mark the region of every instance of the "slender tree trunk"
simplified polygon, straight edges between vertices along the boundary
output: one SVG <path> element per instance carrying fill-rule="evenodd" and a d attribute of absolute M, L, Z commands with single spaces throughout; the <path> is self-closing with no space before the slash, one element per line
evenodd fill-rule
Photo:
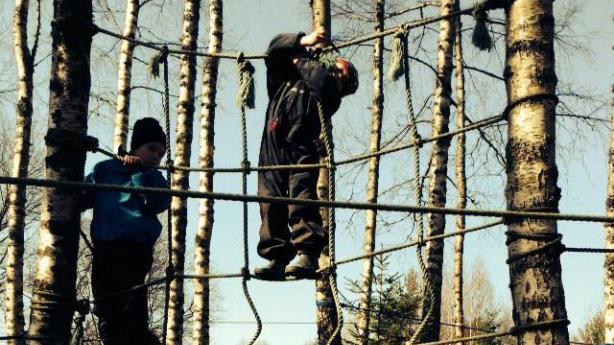
<path fill-rule="evenodd" d="M 182 54 L 180 65 L 180 79 L 179 98 L 177 106 L 177 116 L 175 164 L 181 166 L 190 166 L 194 105 L 194 92 L 196 77 L 196 59 L 194 55 Z M 185 249 L 185 235 L 187 223 L 187 198 L 173 197 L 171 203 L 171 225 L 172 245 L 171 266 L 175 274 L 181 275 L 184 271 Z M 168 316 L 167 335 L 166 343 L 170 345 L 175 344 L 181 344 L 183 333 L 184 300 L 183 278 L 177 277 L 171 281 Z M 198 30 L 200 14 L 200 0 L 185 0 L 184 4 L 182 46 L 184 50 L 196 50 L 197 46 Z M 173 173 L 172 180 L 172 188 L 189 190 L 189 172 L 178 170 Z"/>
<path fill-rule="evenodd" d="M 464 235 L 458 235 L 455 240 L 453 284 L 454 298 L 453 323 L 457 325 L 454 331 L 455 337 L 460 338 L 464 337 L 464 321 L 463 298 L 463 265 L 464 243 Z M 455 61 L 456 93 L 456 109 L 455 116 L 457 129 L 463 128 L 465 124 L 465 100 L 464 75 L 461 34 L 462 24 L 460 15 L 455 18 L 455 39 L 454 43 Z M 466 208 L 466 199 L 465 150 L 465 134 L 462 133 L 456 136 L 456 155 L 455 159 L 456 171 L 456 182 L 458 194 L 457 208 L 462 209 Z M 456 231 L 461 231 L 465 229 L 465 218 L 462 214 L 456 217 Z M 460 9 L 460 0 L 455 0 L 455 10 Z"/>
<path fill-rule="evenodd" d="M 127 138 L 129 114 L 131 87 L 131 73 L 133 52 L 135 47 L 134 43 L 128 40 L 122 40 L 119 62 L 118 83 L 117 92 L 116 111 L 113 146 L 115 151 L 121 146 L 127 150 Z M 127 0 L 123 36 L 131 38 L 135 38 L 140 7 L 139 0 Z"/>
<path fill-rule="evenodd" d="M 557 186 L 558 173 L 555 161 L 555 103 L 554 98 L 557 80 L 555 72 L 553 43 L 554 29 L 554 19 L 552 13 L 552 0 L 516 0 L 506 9 L 507 23 L 505 76 L 507 89 L 508 104 L 512 105 L 508 115 L 507 174 L 506 196 L 508 210 L 535 210 L 557 212 L 560 190 Z M 525 326 L 545 321 L 567 319 L 561 275 L 561 270 L 558 246 L 551 246 L 539 251 L 529 252 L 552 241 L 557 235 L 557 222 L 549 220 L 534 220 L 516 218 L 508 220 L 508 248 L 511 290 L 513 303 L 513 319 L 520 332 L 517 337 L 519 344 L 565 345 L 570 343 L 566 323 L 523 330 Z"/>
<path fill-rule="evenodd" d="M 382 122 L 384 101 L 383 84 L 383 38 L 379 38 L 375 41 L 373 53 L 373 94 L 372 117 L 370 139 L 370 152 L 376 152 L 380 150 Z M 372 286 L 373 276 L 373 257 L 363 260 L 362 280 L 361 280 L 359 301 L 360 311 L 358 317 L 358 332 L 360 339 L 362 345 L 367 345 L 369 342 L 369 330 Z M 377 203 L 378 196 L 379 162 L 379 156 L 369 158 L 367 190 L 367 202 L 373 203 Z M 376 232 L 376 218 L 377 214 L 376 210 L 366 210 L 365 229 L 363 247 L 365 253 L 374 252 Z M 384 0 L 375 0 L 376 23 L 375 28 L 375 32 L 381 32 L 384 28 Z"/>
<path fill-rule="evenodd" d="M 204 61 L 200 129 L 200 146 L 199 167 L 204 168 L 212 168 L 214 155 L 214 126 L 219 58 L 206 57 Z M 205 275 L 210 273 L 210 245 L 212 236 L 214 217 L 214 199 L 200 199 L 199 204 L 199 221 L 196 235 L 195 258 L 195 275 Z M 194 345 L 209 344 L 210 298 L 210 287 L 208 279 L 194 280 L 195 295 L 194 300 Z M 220 52 L 222 48 L 223 32 L 223 0 L 209 0 L 209 41 L 208 52 L 213 53 Z M 199 190 L 206 192 L 213 192 L 213 172 L 201 172 Z"/>
<path fill-rule="evenodd" d="M 12 171 L 10 176 L 17 177 L 27 177 L 28 171 L 32 115 L 33 59 L 27 44 L 28 0 L 16 0 L 15 4 L 13 25 L 14 43 L 14 50 L 17 64 L 18 80 L 18 95 L 16 121 L 16 131 Z M 9 241 L 7 251 L 7 261 L 5 293 L 6 328 L 8 336 L 24 335 L 23 293 L 23 262 L 26 192 L 26 186 L 11 185 L 9 189 L 8 232 Z M 8 345 L 17 345 L 26 344 L 23 339 L 8 340 Z"/>
<path fill-rule="evenodd" d="M 316 304 L 317 306 L 316 317 L 318 337 L 318 344 L 326 344 L 334 332 L 338 321 L 338 315 L 335 306 L 334 299 L 330 283 L 330 271 L 327 270 L 318 275 L 316 282 Z M 330 38 L 331 30 L 330 0 L 310 0 L 310 4 L 312 12 L 312 23 L 313 29 L 323 28 Z M 317 185 L 317 192 L 319 200 L 328 200 L 329 190 L 329 171 L 325 168 L 320 169 Z M 319 264 L 321 268 L 328 265 L 330 261 L 328 247 L 326 245 L 319 259 Z M 328 208 L 322 207 L 320 211 L 326 233 L 328 233 Z M 340 333 L 334 340 L 333 345 L 341 345 Z M 327 157 L 320 157 L 320 163 L 327 164 Z M 332 124 L 329 124 L 330 132 L 330 140 L 332 145 Z"/>
<path fill-rule="evenodd" d="M 38 337 L 53 337 L 55 340 L 30 340 L 28 344 L 67 344 L 69 336 L 75 296 L 75 284 L 80 221 L 80 191 L 54 189 L 46 189 L 43 195 L 40 222 L 40 231 L 33 294 L 30 317 L 29 336 Z M 86 133 L 90 82 L 90 72 L 89 68 L 92 33 L 92 1 L 76 0 L 54 0 L 54 16 L 51 34 L 52 40 L 52 62 L 51 67 L 48 134 L 52 136 L 60 131 L 64 132 L 61 137 L 66 137 L 67 133 L 81 135 Z M 83 181 L 85 151 L 50 140 L 47 144 L 46 167 L 46 179 L 59 181 Z"/>
<path fill-rule="evenodd" d="M 614 343 L 614 253 L 605 253 L 605 268 L 604 283 L 605 292 L 604 297 L 604 315 L 605 337 L 605 343 L 609 344 Z M 612 127 L 609 155 L 607 195 L 606 206 L 606 214 L 609 216 L 614 216 L 614 127 Z M 607 249 L 614 249 L 614 223 L 605 223 L 605 245 Z M 614 84 L 612 88 L 613 97 L 611 107 L 611 121 L 614 125 Z"/>
<path fill-rule="evenodd" d="M 435 90 L 432 129 L 432 137 L 448 132 L 451 94 L 451 77 L 453 65 L 453 52 L 454 30 L 453 19 L 440 20 L 440 29 L 438 41 L 437 69 L 437 77 Z M 444 241 L 428 241 L 427 248 L 427 269 L 434 291 L 434 300 L 430 301 L 427 295 L 423 302 L 423 313 L 426 313 L 431 302 L 434 307 L 433 322 L 427 327 L 420 341 L 425 342 L 438 340 L 440 331 L 441 297 L 443 254 Z M 445 207 L 446 201 L 446 188 L 448 153 L 450 138 L 434 141 L 432 146 L 431 167 L 429 174 L 429 197 L 428 206 L 435 207 Z M 440 235 L 444 232 L 445 224 L 445 216 L 441 214 L 428 214 L 428 236 Z M 450 13 L 454 5 L 454 0 L 441 0 L 440 5 L 440 12 L 442 16 Z"/>

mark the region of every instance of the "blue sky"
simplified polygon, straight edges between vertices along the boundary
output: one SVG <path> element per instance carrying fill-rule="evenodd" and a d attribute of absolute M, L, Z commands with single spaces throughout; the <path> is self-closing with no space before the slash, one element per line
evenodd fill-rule
<path fill-rule="evenodd" d="M 611 98 L 609 91 L 613 76 L 611 38 L 613 32 L 611 7 L 606 0 L 578 2 L 560 0 L 553 3 L 558 14 L 574 3 L 580 10 L 570 26 L 580 46 L 557 46 L 557 71 L 560 89 L 573 84 L 573 89 L 591 93 L 600 101 L 607 104 Z M 599 214 L 604 213 L 608 135 L 603 125 L 594 129 L 568 119 L 560 119 L 558 128 L 557 157 L 560 173 L 558 185 L 562 188 L 561 212 Z M 224 10 L 224 49 L 263 53 L 271 37 L 280 32 L 308 31 L 311 26 L 308 1 L 227 1 Z M 315 338 L 315 285 L 308 281 L 283 283 L 250 281 L 248 287 L 264 322 L 297 321 L 296 325 L 265 324 L 261 338 L 270 345 L 301 345 Z M 367 149 L 371 98 L 371 47 L 342 51 L 358 64 L 362 84 L 356 95 L 346 100 L 334 118 L 336 154 L 339 158 L 361 153 Z M 590 313 L 601 308 L 603 303 L 603 256 L 598 254 L 568 254 L 562 255 L 563 279 L 571 333 L 580 325 Z M 92 92 L 102 96 L 91 100 L 90 133 L 100 139 L 103 145 L 111 146 L 113 109 L 101 99 L 113 100 L 116 86 L 116 64 L 119 48 L 114 39 L 97 34 L 92 55 Z M 216 139 L 215 165 L 222 167 L 239 166 L 241 160 L 239 122 L 239 112 L 234 103 L 238 83 L 236 65 L 233 60 L 224 60 L 220 66 L 215 134 Z M 219 272 L 238 272 L 243 265 L 241 204 L 232 202 L 216 202 L 212 255 L 213 268 Z M 510 305 L 504 227 L 495 230 L 469 235 L 466 239 L 466 260 L 470 263 L 483 259 L 495 288 L 496 301 L 501 305 Z M 476 148 L 469 169 L 469 191 L 478 203 L 470 208 L 503 209 L 505 177 L 484 145 L 476 147 L 475 132 L 468 136 L 468 148 Z M 506 106 L 504 83 L 473 74 L 469 78 L 468 113 L 472 119 L 484 118 L 500 112 Z M 177 41 L 180 34 L 181 9 L 179 4 L 166 3 L 162 9 L 148 4 L 141 13 L 142 23 L 151 30 L 141 32 L 147 39 Z M 215 316 L 219 321 L 250 322 L 253 318 L 243 295 L 239 279 L 215 281 L 217 307 L 223 310 Z M 338 211 L 337 256 L 341 258 L 360 254 L 365 213 Z M 264 64 L 256 60 L 256 109 L 248 111 L 248 147 L 251 163 L 256 165 L 266 103 Z M 559 222 L 559 229 L 567 246 L 603 247 L 603 228 L 601 224 Z M 401 86 L 386 80 L 386 100 L 384 118 L 384 141 L 393 137 L 406 122 Z M 354 166 L 338 171 L 338 199 L 363 201 L 366 183 L 364 166 Z M 411 176 L 409 153 L 403 152 L 381 159 L 381 191 L 393 186 Z M 466 63 L 502 75 L 504 52 L 500 36 L 497 48 L 489 53 L 478 52 L 470 46 L 468 33 L 464 41 Z M 211 333 L 214 344 L 238 344 L 252 337 L 255 324 L 212 324 Z M 131 109 L 131 122 L 142 116 L 162 117 L 158 94 L 135 89 Z M 433 91 L 433 74 L 420 64 L 412 64 L 412 82 L 415 105 L 421 106 Z M 47 90 L 49 62 L 46 58 L 37 70 L 36 81 L 35 113 L 39 122 L 44 124 L 47 114 Z M 1 54 L 0 90 L 10 85 L 15 75 L 9 34 L 0 36 Z M 410 221 L 404 220 L 388 227 L 378 237 L 378 246 L 398 244 L 413 234 Z M 250 267 L 264 263 L 255 252 L 259 222 L 257 204 L 249 204 L 250 243 Z M 194 231 L 197 225 L 197 201 L 189 202 L 187 271 L 191 270 Z M 240 193 L 240 175 L 220 175 L 215 176 L 214 191 Z M 393 268 L 402 273 L 415 266 L 414 249 L 392 255 Z M 407 184 L 380 198 L 384 202 L 415 204 Z M 145 65 L 135 62 L 133 84 L 161 88 L 161 81 L 147 78 Z M 339 284 L 347 295 L 345 280 L 359 278 L 361 263 L 339 267 Z M 435 58 L 435 34 L 428 31 L 419 56 L 432 63 Z M 49 51 L 48 25 L 50 17 L 48 10 L 43 16 L 43 36 L 39 57 L 43 58 Z M 10 2 L 3 2 L 0 29 L 10 33 Z M 592 112 L 592 108 L 573 98 L 561 98 L 581 114 Z M 171 59 L 171 93 L 176 94 L 178 89 L 177 59 Z M 199 46 L 205 47 L 207 34 L 206 4 L 203 6 Z M 7 118 L 12 118 L 13 104 L 8 96 L 0 95 L 1 109 Z M 117 32 L 114 22 L 96 12 L 95 18 L 98 25 Z M 135 55 L 146 62 L 153 54 L 151 50 L 137 48 Z M 196 166 L 198 154 L 198 135 L 196 131 L 191 160 Z M 334 20 L 333 33 L 355 28 Z M 249 194 L 256 193 L 256 175 L 249 175 Z M 423 174 L 431 148 L 426 144 L 422 152 Z M 493 219 L 468 218 L 468 226 L 489 222 Z M 593 116 L 609 119 L 607 106 L 598 110 Z M 122 1 L 109 1 L 110 8 L 123 11 Z M 448 206 L 454 206 L 456 195 L 450 186 Z M 190 180 L 191 189 L 198 188 L 198 177 L 195 173 Z M 391 222 L 399 220 L 399 216 L 384 215 L 379 219 Z M 90 156 L 87 163 L 88 168 L 104 157 Z M 424 138 L 430 134 L 430 128 L 424 124 L 419 130 Z M 117 13 L 116 21 L 122 26 L 123 13 Z M 429 120 L 430 112 L 426 109 L 420 119 Z M 472 27 L 471 18 L 464 18 L 465 27 Z M 450 252 L 453 242 L 446 241 L 446 252 Z M 198 131 L 198 102 L 194 130 Z M 196 93 L 200 93 L 200 67 Z M 452 256 L 446 255 L 446 267 L 450 265 Z M 453 218 L 449 217 L 447 230 L 451 229 Z M 403 19 L 417 19 L 416 13 Z M 370 26 L 359 28 L 368 32 Z"/>

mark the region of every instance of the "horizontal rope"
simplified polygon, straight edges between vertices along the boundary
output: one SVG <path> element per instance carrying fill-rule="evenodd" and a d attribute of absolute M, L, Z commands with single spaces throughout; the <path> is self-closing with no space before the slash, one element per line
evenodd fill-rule
<path fill-rule="evenodd" d="M 0 176 L 0 184 L 6 184 L 27 185 L 43 187 L 82 190 L 99 190 L 132 193 L 141 193 L 164 194 L 179 197 L 209 199 L 229 201 L 240 201 L 290 204 L 323 207 L 333 207 L 345 209 L 372 210 L 395 212 L 444 214 L 486 217 L 524 218 L 548 220 L 594 222 L 614 222 L 614 217 L 594 215 L 522 211 L 475 209 L 467 209 L 436 207 L 387 204 L 343 201 L 335 201 L 302 199 L 283 197 L 260 196 L 212 192 L 208 192 L 174 189 L 143 187 L 130 187 L 121 185 L 103 184 L 97 184 L 69 181 L 58 181 L 41 179 Z"/>
<path fill-rule="evenodd" d="M 407 144 L 360 155 L 347 159 L 334 162 L 335 166 L 349 164 L 375 157 L 397 152 L 411 148 L 415 146 L 421 146 L 426 143 L 430 143 L 435 141 L 452 137 L 456 135 L 491 125 L 506 119 L 503 115 L 497 115 L 482 120 L 462 128 L 426 139 L 422 139 L 415 143 Z M 268 171 L 291 170 L 307 170 L 324 168 L 328 168 L 328 164 L 296 164 L 294 165 L 272 165 L 252 167 L 226 168 L 202 168 L 172 165 L 173 166 L 162 165 L 150 166 L 153 168 L 164 170 L 173 170 L 193 172 L 230 173 L 240 173 L 246 171 L 251 172 Z M 109 157 L 119 159 L 119 156 L 111 152 L 98 147 L 96 151 Z"/>
<path fill-rule="evenodd" d="M 565 252 L 587 253 L 614 253 L 614 248 L 595 248 L 575 247 L 564 247 L 563 250 Z"/>
<path fill-rule="evenodd" d="M 423 244 L 427 242 L 440 240 L 446 238 L 491 228 L 503 224 L 502 220 L 470 228 L 463 230 L 440 235 L 438 235 L 426 238 L 421 241 L 417 240 L 409 242 L 403 244 L 388 248 L 371 252 L 366 254 L 344 259 L 336 261 L 334 265 L 339 265 L 357 261 L 368 258 L 389 253 L 414 246 Z M 328 269 L 330 267 L 325 267 L 318 270 L 321 271 Z"/>
<path fill-rule="evenodd" d="M 148 42 L 124 36 L 96 26 L 94 28 L 94 32 L 103 34 L 123 40 L 128 41 L 136 45 L 145 47 L 162 52 L 164 46 L 152 42 Z M 200 56 L 223 58 L 232 59 L 236 60 L 241 53 L 240 52 L 228 53 L 214 53 L 180 49 L 168 49 L 168 54 L 176 54 Z M 242 55 L 246 59 L 262 59 L 267 56 L 263 54 L 255 54 L 251 55 Z"/>
<path fill-rule="evenodd" d="M 344 308 L 359 311 L 368 311 L 371 313 L 378 314 L 394 318 L 408 320 L 413 323 L 419 323 L 422 319 L 418 317 L 409 316 L 404 314 L 400 312 L 379 310 L 371 308 L 363 308 L 349 304 L 345 303 L 340 303 Z M 458 324 L 443 322 L 438 323 L 443 326 L 450 327 L 459 327 L 468 330 L 477 331 L 481 332 L 488 333 L 493 331 L 493 329 L 488 330 L 474 327 L 462 324 Z"/>
<path fill-rule="evenodd" d="M 563 325 L 567 325 L 570 321 L 561 319 L 559 320 L 551 320 L 539 322 L 524 325 L 512 326 L 508 331 L 489 333 L 491 334 L 478 335 L 453 339 L 449 340 L 439 341 L 424 343 L 419 343 L 414 345 L 445 345 L 459 343 L 463 343 L 472 341 L 483 340 L 498 338 L 502 337 L 515 335 L 519 334 L 524 331 L 554 327 Z"/>
<path fill-rule="evenodd" d="M 477 122 L 473 124 L 454 131 L 448 132 L 425 139 L 421 139 L 417 142 L 412 143 L 378 151 L 358 156 L 344 160 L 336 161 L 334 165 L 342 165 L 352 163 L 374 157 L 380 156 L 391 153 L 400 151 L 411 148 L 415 146 L 421 146 L 426 143 L 449 138 L 466 132 L 484 127 L 505 120 L 505 117 L 501 115 L 497 115 Z"/>
<path fill-rule="evenodd" d="M 339 49 L 361 44 L 362 43 L 394 34 L 400 31 L 425 26 L 440 21 L 456 17 L 461 15 L 472 14 L 475 8 L 482 4 L 478 3 L 468 8 L 457 11 L 453 11 L 446 15 L 429 17 L 420 20 L 410 21 L 403 24 L 388 28 L 380 32 L 366 35 L 352 40 L 342 42 L 335 44 L 335 48 Z M 146 47 L 154 50 L 163 51 L 165 44 L 144 41 L 124 36 L 94 25 L 94 32 L 104 34 L 119 39 L 128 41 L 136 45 Z M 240 52 L 224 53 L 215 53 L 178 49 L 168 49 L 168 53 L 172 54 L 176 54 L 200 56 L 221 58 L 228 59 L 237 59 L 241 53 Z M 246 59 L 264 59 L 267 54 L 250 54 L 242 56 Z M 333 50 L 333 47 L 328 47 L 323 50 Z M 487 0 L 483 3 L 489 2 Z"/>

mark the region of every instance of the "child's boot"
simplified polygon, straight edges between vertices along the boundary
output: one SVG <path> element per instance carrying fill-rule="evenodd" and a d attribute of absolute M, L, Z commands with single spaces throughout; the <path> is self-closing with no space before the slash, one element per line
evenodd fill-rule
<path fill-rule="evenodd" d="M 285 268 L 285 273 L 286 277 L 297 279 L 315 279 L 317 274 L 318 266 L 318 255 L 299 252 L 295 259 Z"/>
<path fill-rule="evenodd" d="M 268 280 L 285 280 L 285 269 L 288 263 L 288 261 L 277 260 L 275 259 L 270 261 L 267 265 L 262 267 L 258 267 L 254 269 L 254 275 L 257 279 Z"/>

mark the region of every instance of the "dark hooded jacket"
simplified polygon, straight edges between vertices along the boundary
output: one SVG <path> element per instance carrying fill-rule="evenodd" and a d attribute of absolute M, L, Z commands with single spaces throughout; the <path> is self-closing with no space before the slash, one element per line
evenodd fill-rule
<path fill-rule="evenodd" d="M 266 122 L 260 154 L 260 165 L 297 164 L 301 157 L 276 157 L 283 151 L 292 155 L 292 146 L 302 151 L 316 150 L 320 130 L 320 123 L 316 101 L 320 101 L 324 107 L 326 116 L 330 118 L 337 110 L 341 102 L 341 98 L 329 69 L 311 57 L 307 50 L 299 45 L 299 40 L 306 34 L 281 34 L 275 37 L 270 43 L 265 61 L 267 68 L 267 86 L 269 98 L 269 104 L 267 109 Z M 290 144 L 290 150 L 284 150 L 286 144 Z M 295 64 L 294 59 L 299 59 Z"/>

